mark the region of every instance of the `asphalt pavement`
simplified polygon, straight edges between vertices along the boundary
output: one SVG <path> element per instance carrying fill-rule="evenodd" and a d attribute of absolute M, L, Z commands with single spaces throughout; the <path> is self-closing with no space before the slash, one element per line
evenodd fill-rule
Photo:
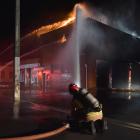
<path fill-rule="evenodd" d="M 59 92 L 51 91 L 44 93 L 38 90 L 27 90 L 21 91 L 21 102 L 20 106 L 19 117 L 15 119 L 13 115 L 13 108 L 14 104 L 13 99 L 13 93 L 9 90 L 0 90 L 0 121 L 1 125 L 0 130 L 0 137 L 3 138 L 11 137 L 28 136 L 52 131 L 58 128 L 63 126 L 67 116 L 69 114 L 71 97 L 67 92 Z M 103 140 L 110 139 L 116 140 L 120 139 L 135 140 L 140 139 L 140 112 L 139 108 L 140 104 L 140 93 L 132 93 L 130 98 L 130 93 L 124 92 L 126 93 L 122 93 L 117 93 L 105 94 L 99 93 L 103 96 L 99 96 L 101 103 L 102 101 L 105 116 L 107 120 L 109 129 L 102 134 L 90 135 L 85 133 L 73 132 L 70 128 L 62 133 L 46 138 L 48 140 L 65 140 L 78 139 L 82 140 L 105 139 Z"/>

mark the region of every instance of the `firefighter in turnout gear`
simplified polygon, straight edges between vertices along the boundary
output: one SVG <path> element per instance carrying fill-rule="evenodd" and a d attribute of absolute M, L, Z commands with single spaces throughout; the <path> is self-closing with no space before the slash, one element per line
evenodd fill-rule
<path fill-rule="evenodd" d="M 86 89 L 78 87 L 76 84 L 70 84 L 69 87 L 69 91 L 70 93 L 73 97 L 71 107 L 71 115 L 75 121 L 75 123 L 78 122 L 85 120 L 91 127 L 90 128 L 90 132 L 91 130 L 92 134 L 97 132 L 101 130 L 102 132 L 103 124 L 103 118 L 102 107 L 98 100 L 90 93 Z M 97 128 L 101 127 L 101 129 L 100 130 Z M 99 123 L 96 123 L 97 122 Z"/>

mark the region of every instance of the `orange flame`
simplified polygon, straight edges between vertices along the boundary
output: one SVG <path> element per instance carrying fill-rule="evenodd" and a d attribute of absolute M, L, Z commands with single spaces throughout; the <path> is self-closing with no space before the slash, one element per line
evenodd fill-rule
<path fill-rule="evenodd" d="M 83 10 L 85 15 L 85 12 L 87 16 L 87 11 L 84 9 L 86 9 L 86 5 L 84 4 L 76 4 L 73 10 L 69 15 L 68 18 L 64 19 L 66 20 L 59 21 L 55 23 L 49 24 L 51 25 L 46 25 L 39 28 L 26 35 L 25 38 L 29 36 L 35 35 L 40 36 L 42 35 L 50 32 L 61 28 L 71 24 L 74 23 L 74 22 L 76 18 L 76 8 L 78 8 L 82 9 L 82 12 Z"/>
<path fill-rule="evenodd" d="M 49 25 L 43 26 L 33 31 L 26 36 L 28 36 L 35 35 L 40 36 L 47 33 L 58 29 L 64 27 L 73 23 L 74 23 L 75 19 L 75 16 L 71 15 L 73 16 L 67 18 L 67 19 L 60 21 L 57 22 Z"/>
<path fill-rule="evenodd" d="M 82 11 L 82 15 L 86 17 L 91 17 L 91 15 L 89 11 L 86 9 L 89 9 L 87 4 L 85 3 L 77 3 L 77 5 L 76 3 L 74 7 L 73 14 L 74 12 L 76 17 L 76 9 L 80 9 Z"/>
<path fill-rule="evenodd" d="M 67 40 L 65 35 L 64 35 L 56 42 L 61 43 L 65 43 Z"/>

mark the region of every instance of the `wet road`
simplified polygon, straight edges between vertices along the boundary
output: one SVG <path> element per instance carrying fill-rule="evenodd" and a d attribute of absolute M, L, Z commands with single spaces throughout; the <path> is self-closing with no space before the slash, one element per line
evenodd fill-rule
<path fill-rule="evenodd" d="M 58 95 L 54 92 L 51 92 L 47 94 L 45 92 L 45 94 L 39 91 L 31 91 L 25 90 L 27 91 L 21 91 L 21 100 L 19 117 L 18 119 L 14 119 L 13 114 L 13 105 L 14 107 L 13 98 L 13 94 L 11 91 L 5 90 L 1 90 L 0 93 L 0 121 L 1 125 L 0 130 L 0 137 L 11 137 L 28 135 L 40 133 L 53 130 L 58 128 L 62 126 L 64 121 L 66 120 L 66 117 L 68 112 L 69 104 L 68 100 L 70 100 L 71 99 L 66 96 L 65 97 L 65 93 L 60 94 L 62 95 Z"/>
<path fill-rule="evenodd" d="M 140 124 L 140 93 L 131 92 L 112 92 L 114 93 L 106 94 L 108 93 L 102 94 L 104 93 L 99 93 L 99 98 L 102 103 L 103 103 L 104 108 L 104 112 L 106 117 L 118 119 L 124 121 L 128 121 L 138 123 Z"/>
<path fill-rule="evenodd" d="M 28 90 L 22 91 L 21 94 L 20 116 L 17 120 L 13 119 L 13 95 L 11 91 L 5 90 L 0 90 L 0 121 L 1 125 L 0 130 L 0 137 L 22 136 L 27 135 L 33 134 L 40 133 L 47 131 L 53 130 L 63 125 L 64 120 L 65 121 L 66 117 L 69 113 L 71 96 L 69 96 L 67 92 L 60 92 L 50 91 L 46 93 L 42 93 L 41 91 L 33 90 L 32 91 Z M 108 120 L 108 124 L 109 128 L 103 135 L 98 135 L 94 136 L 73 132 L 68 130 L 58 135 L 47 139 L 51 140 L 68 140 L 78 138 L 82 140 L 87 139 L 87 140 L 100 139 L 119 139 L 126 138 L 130 140 L 140 139 L 140 108 L 139 110 L 140 104 L 140 93 L 122 93 L 99 93 L 98 99 L 102 102 L 104 109 L 105 116 Z"/>
<path fill-rule="evenodd" d="M 104 108 L 103 109 L 106 117 L 108 121 L 108 126 L 109 128 L 104 134 L 100 135 L 96 135 L 94 136 L 77 133 L 73 133 L 69 131 L 63 133 L 63 135 L 61 135 L 54 137 L 50 138 L 50 140 L 55 140 L 53 139 L 60 140 L 68 140 L 77 138 L 81 140 L 86 140 L 84 139 L 91 140 L 104 140 L 111 139 L 116 140 L 120 139 L 135 140 L 140 139 L 140 97 L 140 93 L 136 93 L 132 92 L 133 93 L 123 92 L 119 92 L 109 93 L 101 92 L 97 94 L 99 99 L 102 103 Z"/>

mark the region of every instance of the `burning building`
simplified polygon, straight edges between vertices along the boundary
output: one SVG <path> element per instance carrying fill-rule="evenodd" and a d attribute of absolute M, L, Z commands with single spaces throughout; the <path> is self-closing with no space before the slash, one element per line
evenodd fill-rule
<path fill-rule="evenodd" d="M 50 25 L 43 26 L 22 37 L 21 42 L 21 84 L 25 87 L 30 87 L 39 88 L 43 89 L 47 87 L 65 86 L 73 80 L 73 67 L 74 56 L 73 51 L 74 43 L 70 43 L 72 34 L 74 28 L 75 16 L 73 16 L 61 21 L 57 22 Z M 133 66 L 131 66 L 132 73 L 130 77 L 129 67 L 126 66 L 126 71 L 124 74 L 126 79 L 124 80 L 125 86 L 118 86 L 118 81 L 116 84 L 116 78 L 114 74 L 119 63 L 125 63 L 126 65 L 130 63 L 137 62 L 140 60 L 139 55 L 140 50 L 139 47 L 140 42 L 139 39 L 134 38 L 128 34 L 122 32 L 113 28 L 103 24 L 90 18 L 85 18 L 84 21 L 83 28 L 80 28 L 80 32 L 79 36 L 80 46 L 79 54 L 80 60 L 80 67 L 81 85 L 89 89 L 94 90 L 98 88 L 102 88 L 105 89 L 110 87 L 117 88 L 127 88 L 128 81 L 130 82 L 130 78 L 132 79 L 132 82 L 135 81 L 133 77 Z M 13 55 L 13 44 L 1 53 L 1 61 L 3 64 L 0 68 L 1 77 L 0 81 L 10 81 L 12 76 L 12 69 L 13 61 L 12 63 Z M 4 77 L 3 75 L 4 70 L 9 75 L 9 78 Z M 112 74 L 108 74 L 111 68 Z M 134 83 L 131 83 L 132 88 Z M 125 67 L 121 69 L 124 71 Z M 118 77 L 123 77 L 122 75 Z M 9 54 L 6 52 L 10 52 Z"/>

